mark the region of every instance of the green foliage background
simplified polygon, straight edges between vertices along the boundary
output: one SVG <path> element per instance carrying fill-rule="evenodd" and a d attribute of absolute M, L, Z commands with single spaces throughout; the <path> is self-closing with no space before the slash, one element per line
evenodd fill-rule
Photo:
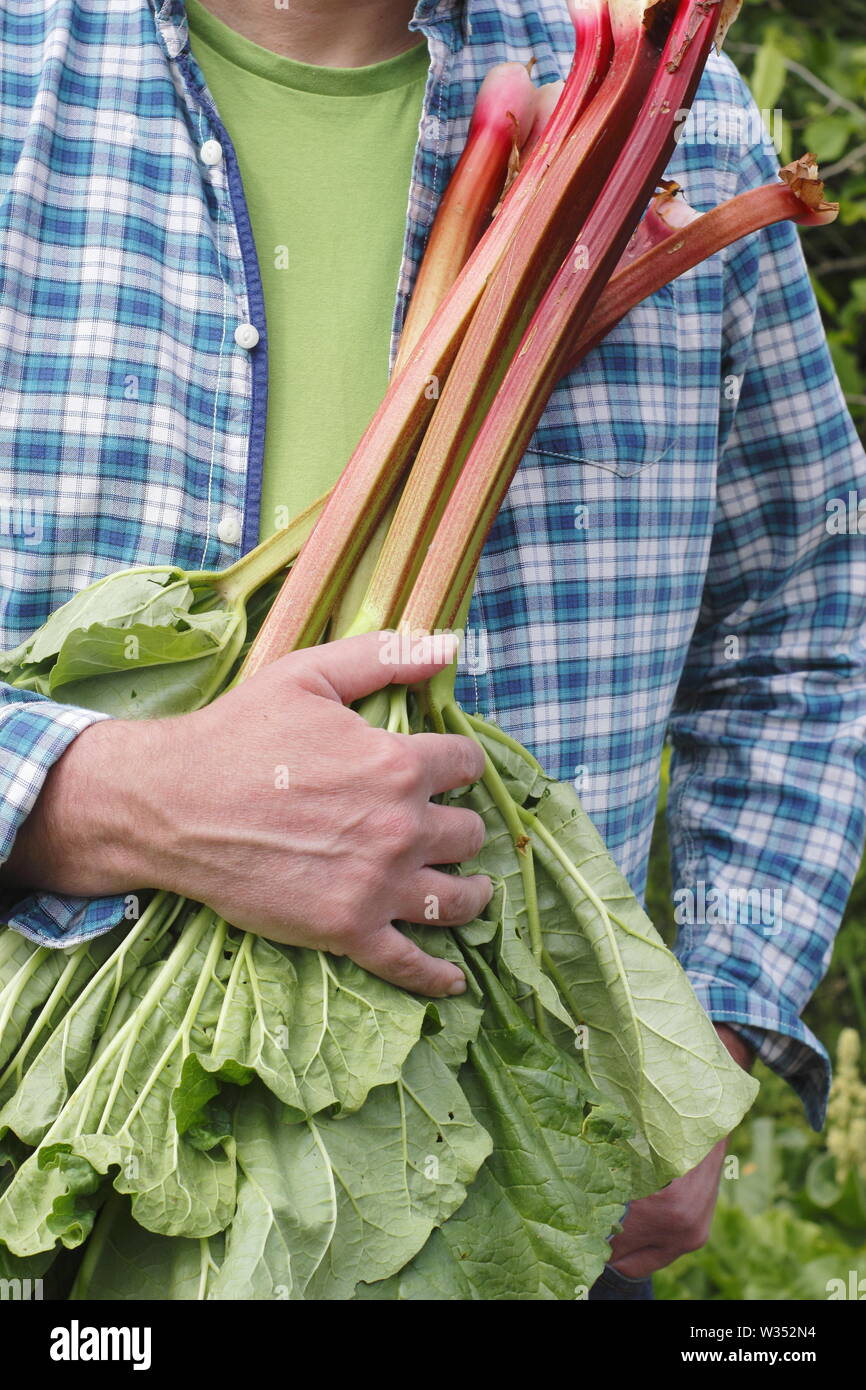
<path fill-rule="evenodd" d="M 808 150 L 816 155 L 827 185 L 828 197 L 840 204 L 839 219 L 831 226 L 803 238 L 836 367 L 851 410 L 861 432 L 866 428 L 866 8 L 862 0 L 841 0 L 826 9 L 809 0 L 747 0 L 726 42 L 726 48 L 749 82 L 760 110 L 782 111 L 783 144 L 780 153 L 784 163 Z"/>
<path fill-rule="evenodd" d="M 782 163 L 810 150 L 817 156 L 829 198 L 841 204 L 835 224 L 802 237 L 840 382 L 862 437 L 866 432 L 866 5 L 863 0 L 840 0 L 824 9 L 807 0 L 747 0 L 725 46 L 749 82 L 761 110 L 782 112 Z M 826 1138 L 809 1130 L 797 1097 L 787 1085 L 758 1063 L 762 1090 L 751 1114 L 732 1137 L 729 1151 L 739 1162 L 724 1180 L 710 1241 L 703 1250 L 684 1257 L 655 1277 L 656 1297 L 681 1300 L 825 1300 L 829 1279 L 864 1279 L 862 1297 L 866 1297 L 866 1179 L 855 1191 L 834 1189 Z M 866 860 L 847 908 L 827 975 L 803 1016 L 833 1056 L 842 1028 L 855 1028 L 866 1045 Z M 655 833 L 647 901 L 650 915 L 670 943 L 674 938 L 668 849 L 662 813 L 666 778 Z M 866 1046 L 860 1072 L 866 1071 Z"/>

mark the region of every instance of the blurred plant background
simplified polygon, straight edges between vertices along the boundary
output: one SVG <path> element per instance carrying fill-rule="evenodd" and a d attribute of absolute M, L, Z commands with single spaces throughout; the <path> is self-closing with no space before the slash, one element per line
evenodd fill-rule
<path fill-rule="evenodd" d="M 861 433 L 866 432 L 866 7 L 863 0 L 838 0 L 824 11 L 811 0 L 746 0 L 725 47 L 748 81 L 761 111 L 781 110 L 783 137 L 780 155 L 784 164 L 808 150 L 816 153 L 830 198 L 840 203 L 839 219 L 817 237 L 804 237 L 806 254 L 841 384 Z"/>
<path fill-rule="evenodd" d="M 839 934 L 828 974 L 805 1012 L 804 1018 L 837 1062 L 829 1125 L 820 1136 L 809 1128 L 795 1092 L 759 1063 L 755 1069 L 762 1089 L 751 1113 L 730 1140 L 731 1176 L 724 1178 L 710 1241 L 703 1250 L 684 1257 L 655 1277 L 656 1297 L 681 1300 L 825 1300 L 829 1297 L 866 1297 L 866 979 L 866 859 Z M 812 0 L 746 0 L 725 47 L 744 74 L 762 111 L 782 110 L 782 163 L 810 150 L 817 156 L 830 198 L 841 203 L 838 221 L 803 241 L 839 377 L 861 435 L 866 435 L 866 5 L 863 0 L 839 0 L 823 12 Z M 671 945 L 675 936 L 668 851 L 663 815 L 667 780 L 665 772 L 654 840 L 647 903 L 649 914 Z"/>

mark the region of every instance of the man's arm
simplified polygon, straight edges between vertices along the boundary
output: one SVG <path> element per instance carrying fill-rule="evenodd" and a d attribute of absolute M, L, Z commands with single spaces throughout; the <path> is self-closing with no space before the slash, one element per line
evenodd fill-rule
<path fill-rule="evenodd" d="M 431 895 L 439 902 L 438 925 L 447 928 L 478 916 L 491 896 L 488 877 L 448 875 L 435 866 L 472 859 L 484 840 L 484 821 L 471 810 L 434 804 L 431 797 L 474 781 L 483 771 L 483 753 L 470 739 L 448 735 L 400 735 L 373 728 L 346 705 L 391 683 L 414 683 L 443 667 L 447 652 L 404 664 L 385 663 L 378 633 L 292 654 L 275 663 L 199 712 L 156 721 L 104 721 L 84 730 L 53 766 L 20 830 L 4 870 L 8 884 L 30 885 L 56 895 L 100 898 L 149 887 L 164 888 L 208 904 L 233 924 L 277 940 L 348 955 L 366 969 L 404 987 L 435 996 L 461 992 L 466 985 L 457 966 L 424 953 L 392 924 L 395 919 L 425 923 Z"/>
<path fill-rule="evenodd" d="M 716 517 L 703 602 L 670 727 L 673 748 L 668 813 L 675 887 L 692 909 L 683 913 L 676 950 L 709 1016 L 733 1026 L 801 1095 L 813 1126 L 822 1122 L 829 1077 L 827 1054 L 799 1017 L 822 976 L 863 848 L 866 795 L 866 552 L 862 536 L 828 531 L 828 503 L 866 486 L 866 462 L 836 379 L 795 228 L 784 223 L 730 249 L 727 266 L 727 352 L 720 389 L 722 413 Z M 772 179 L 776 162 L 761 147 L 747 151 L 739 176 L 742 188 Z M 722 382 L 734 380 L 740 388 L 728 401 Z"/>
<path fill-rule="evenodd" d="M 827 531 L 827 502 L 866 487 L 866 462 L 837 382 L 795 228 L 787 223 L 731 247 L 726 258 L 726 351 L 720 384 L 720 452 L 716 520 L 702 607 L 671 722 L 672 751 L 668 817 L 674 887 L 683 910 L 676 951 L 731 1056 L 748 1069 L 756 1055 L 795 1086 L 815 1128 L 823 1122 L 830 1072 L 826 1052 L 799 1016 L 827 967 L 834 937 L 862 854 L 866 797 L 866 556 L 861 536 Z M 632 1204 L 612 1248 L 612 1263 L 626 1277 L 643 1278 L 704 1243 L 709 1233 L 725 1152 L 723 1141 L 694 1170 L 658 1193 Z M 774 180 L 777 164 L 767 147 L 748 149 L 739 169 L 739 191 Z M 741 83 L 752 130 L 758 113 Z"/>
<path fill-rule="evenodd" d="M 67 895 L 38 891 L 38 878 L 22 884 L 5 867 L 54 767 L 83 733 L 106 719 L 102 714 L 67 706 L 0 682 L 0 921 L 9 921 L 24 935 L 46 944 L 65 944 L 108 929 L 123 917 L 123 898 L 111 897 L 89 900 Z"/>

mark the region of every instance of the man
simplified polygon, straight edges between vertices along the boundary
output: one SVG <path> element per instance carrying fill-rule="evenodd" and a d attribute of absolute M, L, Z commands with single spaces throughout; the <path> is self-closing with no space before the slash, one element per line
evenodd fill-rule
<path fill-rule="evenodd" d="M 570 61 L 571 29 L 561 0 L 154 0 L 0 0 L 4 93 L 0 141 L 3 433 L 9 520 L 4 556 L 4 645 L 12 646 L 76 588 L 120 565 L 174 561 L 186 567 L 221 568 L 332 483 L 384 388 L 388 364 L 436 204 L 460 150 L 480 77 L 496 60 L 535 58 L 538 81 L 560 79 Z M 864 681 L 861 634 L 866 596 L 858 538 L 828 534 L 825 504 L 857 487 L 864 461 L 833 374 L 794 230 L 786 225 L 736 246 L 638 308 L 554 395 L 485 549 L 468 626 L 485 638 L 459 676 L 458 697 L 526 742 L 551 773 L 572 780 L 636 892 L 643 891 L 664 732 L 673 742 L 670 808 L 675 882 L 686 906 L 677 951 L 733 1056 L 748 1067 L 755 1052 L 791 1081 L 820 1125 L 829 1075 L 826 1054 L 798 1017 L 823 972 L 862 845 Z M 126 891 L 156 885 L 206 900 L 241 928 L 342 953 L 398 984 L 435 996 L 463 988 L 459 972 L 407 943 L 392 922 L 418 919 L 432 883 L 445 906 L 443 926 L 469 921 L 489 899 L 489 879 L 447 877 L 428 867 L 470 858 L 482 840 L 479 818 L 429 799 L 478 775 L 477 754 L 466 740 L 372 731 L 345 706 L 370 690 L 429 674 L 435 663 L 382 670 L 375 636 L 289 656 L 203 711 L 162 722 L 110 721 L 4 689 L 3 877 L 7 920 L 30 937 L 65 946 L 118 923 Z M 773 177 L 774 165 L 742 83 L 727 60 L 713 56 L 669 172 L 700 208 Z M 631 1208 L 596 1297 L 649 1297 L 646 1276 L 706 1239 L 722 1162 L 722 1144 L 691 1174 Z M 729 910 L 750 892 L 779 906 L 770 914 Z M 41 543 L 14 520 L 26 503 L 40 517 Z M 294 796 L 274 790 L 274 767 L 287 764 Z"/>

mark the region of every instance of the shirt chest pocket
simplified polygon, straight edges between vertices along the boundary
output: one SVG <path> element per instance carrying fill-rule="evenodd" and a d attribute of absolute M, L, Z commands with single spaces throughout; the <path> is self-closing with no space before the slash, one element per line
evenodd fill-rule
<path fill-rule="evenodd" d="M 587 464 L 627 477 L 660 462 L 673 447 L 677 436 L 680 389 L 678 319 L 674 286 L 668 286 L 636 307 L 579 366 L 561 381 L 554 392 L 530 444 L 530 450 L 546 458 Z"/>

